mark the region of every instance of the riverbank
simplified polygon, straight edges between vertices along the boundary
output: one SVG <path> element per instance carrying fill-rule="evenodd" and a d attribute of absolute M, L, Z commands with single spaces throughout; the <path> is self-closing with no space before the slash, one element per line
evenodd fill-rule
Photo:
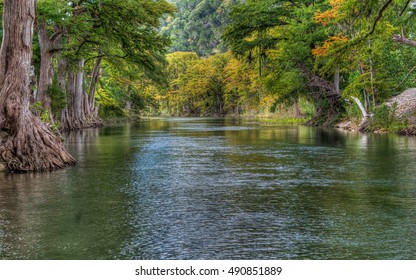
<path fill-rule="evenodd" d="M 335 125 L 336 128 L 351 131 L 357 131 L 373 133 L 392 133 L 409 136 L 416 136 L 416 88 L 411 88 L 398 95 L 391 98 L 384 103 L 375 108 L 373 112 L 365 119 L 357 120 L 354 121 L 349 119 Z"/>

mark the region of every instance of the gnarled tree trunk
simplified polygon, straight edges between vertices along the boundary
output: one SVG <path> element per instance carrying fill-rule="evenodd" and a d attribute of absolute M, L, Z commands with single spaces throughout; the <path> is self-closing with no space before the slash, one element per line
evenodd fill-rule
<path fill-rule="evenodd" d="M 91 95 L 88 96 L 83 86 L 84 82 L 84 67 L 85 61 L 81 59 L 78 62 L 78 66 L 76 71 L 70 71 L 68 74 L 68 82 L 67 86 L 68 98 L 67 108 L 63 109 L 61 120 L 61 130 L 71 130 L 95 127 L 103 125 L 102 121 L 98 117 L 98 112 L 95 108 L 95 92 L 96 86 L 99 76 L 99 70 L 95 70 L 100 67 L 99 62 L 93 70 L 92 80 L 90 86 Z"/>
<path fill-rule="evenodd" d="M 92 71 L 88 98 L 87 96 L 88 102 L 88 108 L 87 113 L 89 117 L 88 117 L 95 125 L 96 126 L 101 126 L 105 123 L 99 118 L 98 113 L 98 109 L 99 109 L 98 105 L 95 100 L 95 97 L 97 89 L 97 84 L 101 75 L 101 64 L 102 58 L 100 57 L 96 59 L 96 61 L 95 65 Z"/>
<path fill-rule="evenodd" d="M 53 74 L 53 67 L 52 63 L 53 59 L 53 55 L 51 51 L 50 52 L 51 47 L 50 43 L 47 29 L 46 22 L 38 22 L 38 32 L 39 42 L 41 54 L 41 60 L 40 75 L 37 95 L 36 99 L 42 103 L 44 109 L 51 111 L 51 98 L 48 94 L 48 87 L 52 84 Z"/>
<path fill-rule="evenodd" d="M 41 59 L 39 83 L 38 87 L 37 96 L 36 100 L 42 103 L 42 107 L 49 112 L 49 118 L 52 125 L 54 122 L 52 111 L 52 99 L 48 91 L 52 84 L 54 74 L 53 65 L 53 60 L 54 52 L 58 49 L 57 46 L 62 34 L 62 29 L 56 29 L 54 34 L 50 37 L 49 34 L 46 21 L 38 21 L 37 24 L 39 43 L 40 47 Z"/>
<path fill-rule="evenodd" d="M 64 130 L 78 129 L 87 127 L 83 112 L 83 105 L 84 101 L 83 94 L 84 63 L 84 60 L 78 60 L 78 69 L 75 71 L 71 71 L 68 73 L 67 90 L 68 95 L 67 106 L 63 111 L 61 118 L 61 128 Z"/>
<path fill-rule="evenodd" d="M 4 0 L 3 27 L 3 40 L 0 52 L 0 128 L 4 133 L 0 148 L 1 159 L 6 162 L 8 171 L 18 171 L 22 172 L 37 171 L 48 171 L 65 167 L 76 163 L 75 159 L 66 151 L 60 139 L 29 110 L 30 92 L 30 70 L 32 55 L 32 42 L 36 0 Z"/>

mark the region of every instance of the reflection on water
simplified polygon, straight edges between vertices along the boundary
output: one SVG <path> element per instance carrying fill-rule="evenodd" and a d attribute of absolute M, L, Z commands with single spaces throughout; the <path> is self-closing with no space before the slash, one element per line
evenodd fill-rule
<path fill-rule="evenodd" d="M 48 174 L 0 175 L 0 259 L 416 259 L 416 166 L 416 138 L 348 133 L 333 130 L 292 126 L 262 125 L 247 121 L 219 119 L 153 119 L 127 125 L 77 132 L 67 136 L 68 147 L 80 162 L 78 166 Z"/>

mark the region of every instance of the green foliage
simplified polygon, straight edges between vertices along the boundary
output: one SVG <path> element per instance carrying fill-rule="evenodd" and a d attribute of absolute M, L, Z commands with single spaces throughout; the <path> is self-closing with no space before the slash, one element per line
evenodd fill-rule
<path fill-rule="evenodd" d="M 383 131 L 396 133 L 403 129 L 407 126 L 407 122 L 399 120 L 396 116 L 397 104 L 395 104 L 391 107 L 384 104 L 379 106 L 374 109 L 374 113 L 369 122 L 369 126 L 371 131 Z"/>
<path fill-rule="evenodd" d="M 70 18 L 71 7 L 68 2 L 69 1 L 63 0 L 37 0 L 37 19 L 40 21 L 46 21 L 50 24 L 54 23 L 53 24 L 61 26 L 65 25 L 69 22 Z"/>
<path fill-rule="evenodd" d="M 275 0 L 259 1 L 250 1 L 250 0 L 238 5 L 233 6 L 230 15 L 230 24 L 226 27 L 222 37 L 227 44 L 236 56 L 243 57 L 250 63 L 257 62 L 259 74 L 262 77 L 267 57 L 267 51 L 274 48 L 278 40 L 278 32 L 273 32 L 273 28 L 286 25 L 287 23 L 285 17 L 289 14 L 286 8 Z"/>
<path fill-rule="evenodd" d="M 152 92 L 156 84 L 164 85 L 168 82 L 163 72 L 166 63 L 165 56 L 170 40 L 159 32 L 162 20 L 174 13 L 174 6 L 165 0 L 107 0 L 93 1 L 39 0 L 37 7 L 37 19 L 38 23 L 46 24 L 50 39 L 63 35 L 55 44 L 50 51 L 59 55 L 59 60 L 65 60 L 69 71 L 75 71 L 82 70 L 76 68 L 80 59 L 85 61 L 84 73 L 90 73 L 97 58 L 101 58 L 107 69 L 113 68 L 109 71 L 103 71 L 104 76 L 100 84 L 102 97 L 98 99 L 101 106 L 101 115 L 123 115 L 125 103 L 131 101 L 133 105 L 132 110 L 142 109 L 152 103 L 152 98 L 149 93 L 147 84 L 152 84 Z M 56 116 L 66 104 L 64 99 L 65 95 L 59 88 L 56 76 L 48 92 L 52 99 L 52 110 Z M 35 27 L 34 54 L 34 62 L 37 74 L 39 77 L 40 59 L 39 43 L 37 39 Z M 85 75 L 84 83 L 85 89 L 92 77 Z M 55 73 L 57 66 L 56 59 L 54 63 Z M 146 106 L 139 100 L 146 100 Z"/>
<path fill-rule="evenodd" d="M 163 28 L 163 33 L 171 36 L 172 40 L 171 52 L 194 52 L 201 56 L 206 56 L 225 51 L 226 47 L 220 39 L 222 31 L 228 22 L 228 14 L 231 7 L 241 1 L 237 0 L 178 0 L 173 2 L 176 4 L 177 10 L 175 17 L 171 17 L 167 19 Z"/>
<path fill-rule="evenodd" d="M 53 113 L 54 111 L 56 115 L 59 116 L 60 112 L 65 108 L 67 104 L 65 91 L 63 91 L 59 85 L 58 78 L 56 74 L 55 74 L 51 85 L 48 89 L 48 94 L 51 98 L 52 102 L 51 106 L 52 110 Z"/>
<path fill-rule="evenodd" d="M 355 102 L 353 103 L 351 103 L 346 106 L 346 110 L 345 115 L 346 113 L 346 118 L 352 121 L 352 123 L 356 124 L 358 126 L 362 121 L 362 113 L 360 109 Z"/>
<path fill-rule="evenodd" d="M 118 63 L 119 58 L 138 65 L 141 65 L 144 71 L 151 73 L 160 69 L 160 64 L 163 63 L 165 51 L 169 44 L 169 40 L 158 32 L 160 25 L 160 19 L 163 18 L 174 11 L 174 7 L 164 0 L 103 0 L 101 1 L 88 1 L 72 2 L 72 14 L 77 15 L 70 17 L 71 23 L 70 29 L 72 34 L 68 50 L 67 55 L 71 57 L 77 57 L 82 56 L 87 59 L 102 56 L 112 62 Z"/>
<path fill-rule="evenodd" d="M 49 123 L 50 121 L 50 114 L 48 110 L 44 109 L 42 103 L 40 102 L 36 102 L 30 105 L 30 109 L 34 115 L 38 116 L 41 120 L 41 121 L 45 123 Z"/>
<path fill-rule="evenodd" d="M 300 98 L 298 102 L 299 102 L 299 106 L 302 112 L 305 114 L 306 118 L 311 119 L 315 113 L 316 109 L 313 103 L 303 98 Z"/>
<path fill-rule="evenodd" d="M 259 109 L 261 102 L 261 93 L 263 92 L 263 88 L 256 67 L 246 62 L 238 60 L 229 53 L 226 54 L 227 63 L 224 68 L 225 89 L 224 95 L 225 103 L 225 107 L 230 114 L 241 114 L 253 110 Z"/>
<path fill-rule="evenodd" d="M 108 118 L 112 118 L 123 117 L 127 116 L 126 112 L 123 109 L 117 99 L 108 92 L 106 90 L 100 89 L 97 93 L 97 101 L 98 101 L 100 105 L 99 116 L 104 119 Z"/>
<path fill-rule="evenodd" d="M 222 85 L 222 78 L 221 76 L 223 64 L 222 56 L 218 55 L 203 59 L 199 59 L 197 55 L 193 53 L 183 53 L 181 52 L 168 55 L 169 67 L 168 65 L 169 76 L 172 77 L 171 82 L 171 87 L 166 94 L 165 99 L 165 109 L 171 113 L 177 115 L 183 114 L 190 115 L 223 114 Z"/>
<path fill-rule="evenodd" d="M 382 8 L 386 3 L 369 0 L 363 1 L 349 0 L 341 1 L 327 1 L 329 5 L 315 12 L 315 20 L 326 27 L 327 39 L 313 50 L 319 64 L 314 65 L 320 67 L 320 73 L 324 75 L 332 74 L 335 67 L 341 68 L 341 86 L 346 99 L 350 96 L 363 97 L 366 109 L 371 109 L 379 103 L 384 101 L 392 95 L 412 86 L 411 82 L 415 76 L 409 72 L 409 61 L 413 60 L 416 54 L 416 49 L 405 48 L 392 40 L 393 34 L 401 33 L 399 26 L 410 32 L 415 29 L 406 24 L 410 6 L 404 11 L 405 4 L 409 1 L 390 1 L 389 9 L 385 10 L 380 18 Z"/>
<path fill-rule="evenodd" d="M 100 114 L 105 117 L 109 115 L 110 110 L 115 109 L 114 116 L 109 116 L 110 117 L 119 117 L 128 114 L 142 114 L 147 112 L 156 110 L 159 106 L 157 100 L 160 93 L 166 85 L 160 84 L 148 78 L 141 68 L 132 64 L 120 61 L 120 63 L 116 65 L 112 63 L 104 62 L 103 64 L 102 77 L 100 83 L 100 87 L 97 100 L 100 105 Z"/>
<path fill-rule="evenodd" d="M 101 106 L 100 115 L 105 116 L 131 113 L 148 114 L 157 111 L 172 115 L 219 115 L 274 111 L 300 102 L 303 112 L 318 119 L 315 123 L 328 123 L 339 117 L 345 104 L 347 116 L 358 120 L 360 115 L 357 107 L 346 102 L 352 95 L 365 101 L 367 109 L 374 110 L 375 117 L 372 125 L 377 129 L 393 130 L 400 125 L 391 118 L 393 112 L 375 106 L 416 83 L 416 49 L 393 42 L 392 35 L 402 33 L 414 41 L 416 32 L 414 22 L 416 9 L 405 0 L 391 1 L 386 10 L 380 11 L 386 3 L 381 1 L 335 0 L 306 1 L 272 0 L 222 0 L 142 0 L 58 1 L 44 0 L 38 2 L 38 20 L 47 22 L 50 35 L 61 28 L 66 32 L 59 55 L 70 62 L 84 57 L 87 72 L 93 67 L 92 63 L 98 56 L 104 61 L 97 99 Z M 60 90 L 55 76 L 49 92 L 52 98 L 52 108 L 55 113 L 65 106 L 64 93 Z M 340 99 L 335 99 L 324 89 L 335 85 L 334 76 L 339 77 Z M 39 68 L 39 52 L 35 41 L 34 65 Z M 170 43 L 173 53 L 165 56 Z M 175 3 L 176 15 L 172 17 L 175 7 L 167 2 Z"/>

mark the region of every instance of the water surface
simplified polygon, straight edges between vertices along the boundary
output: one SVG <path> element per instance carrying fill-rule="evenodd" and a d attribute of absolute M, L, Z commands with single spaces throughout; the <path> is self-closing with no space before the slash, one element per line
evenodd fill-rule
<path fill-rule="evenodd" d="M 60 171 L 46 174 L 0 174 L 0 259 L 416 259 L 416 138 L 348 133 L 335 130 L 221 119 L 153 119 L 131 124 L 77 132 L 68 136 L 66 144 L 71 152 L 79 161 L 79 165 Z"/>

